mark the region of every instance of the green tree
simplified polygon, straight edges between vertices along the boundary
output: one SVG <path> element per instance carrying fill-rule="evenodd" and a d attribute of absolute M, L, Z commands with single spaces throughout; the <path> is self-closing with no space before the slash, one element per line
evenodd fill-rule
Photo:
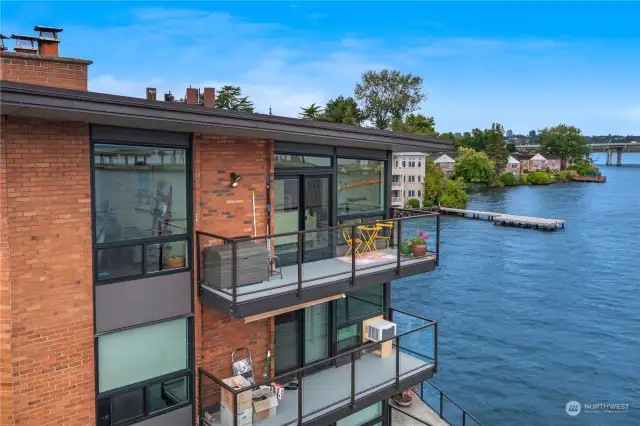
<path fill-rule="evenodd" d="M 464 146 L 463 139 L 462 137 L 457 137 L 454 133 L 450 132 L 445 132 L 447 133 L 441 133 L 437 136 L 441 138 L 451 140 L 452 142 L 452 148 L 455 152 L 456 151 L 462 147 Z"/>
<path fill-rule="evenodd" d="M 465 146 L 473 149 L 479 152 L 484 150 L 487 144 L 487 136 L 486 131 L 476 128 L 474 128 L 469 136 L 469 143 Z"/>
<path fill-rule="evenodd" d="M 427 157 L 425 160 L 425 174 L 423 188 L 423 205 L 426 207 L 431 207 L 438 204 L 439 199 L 443 194 L 446 186 L 447 178 L 445 174 L 441 170 L 433 161 L 433 160 Z"/>
<path fill-rule="evenodd" d="M 458 179 L 459 180 L 447 180 L 444 192 L 439 200 L 439 204 L 441 207 L 445 207 L 463 209 L 467 207 L 468 201 L 468 194 L 465 192 L 466 186 L 462 180 Z"/>
<path fill-rule="evenodd" d="M 391 125 L 391 129 L 394 131 L 419 134 L 432 136 L 436 136 L 438 134 L 435 130 L 435 121 L 433 117 L 426 117 L 421 114 L 412 114 L 407 115 L 404 120 L 401 118 L 393 118 Z"/>
<path fill-rule="evenodd" d="M 320 114 L 317 119 L 329 122 L 356 125 L 361 125 L 363 120 L 361 111 L 356 101 L 351 97 L 345 98 L 341 95 L 336 98 L 328 101 L 324 109 L 324 113 Z"/>
<path fill-rule="evenodd" d="M 320 106 L 313 103 L 307 107 L 302 107 L 299 114 L 299 118 L 310 120 L 317 120 L 321 118 L 323 114 L 323 110 Z"/>
<path fill-rule="evenodd" d="M 508 153 L 512 154 L 517 152 L 517 148 L 515 144 L 513 143 L 508 143 L 506 146 Z"/>
<path fill-rule="evenodd" d="M 394 119 L 403 120 L 409 114 L 417 110 L 419 105 L 427 97 L 422 91 L 423 79 L 410 73 L 404 74 L 397 70 L 384 69 L 380 71 L 370 70 L 363 73 L 361 82 L 357 83 L 354 92 L 356 100 L 360 102 L 364 119 L 370 121 L 377 129 L 389 130 Z"/>
<path fill-rule="evenodd" d="M 487 183 L 491 181 L 495 175 L 495 165 L 487 156 L 484 152 L 478 152 L 469 148 L 463 148 L 461 154 L 456 160 L 454 168 L 454 172 L 455 176 L 462 179 L 466 182 L 475 183 Z"/>
<path fill-rule="evenodd" d="M 215 99 L 216 108 L 249 112 L 254 112 L 254 107 L 253 102 L 248 99 L 248 96 L 242 96 L 241 88 L 236 86 L 226 85 L 218 90 Z"/>
<path fill-rule="evenodd" d="M 504 128 L 498 123 L 493 123 L 491 128 L 485 131 L 486 139 L 486 144 L 484 151 L 493 162 L 495 167 L 496 173 L 500 173 L 507 164 L 509 152 L 508 152 L 504 138 Z"/>
<path fill-rule="evenodd" d="M 587 161 L 589 159 L 590 149 L 587 138 L 583 136 L 580 129 L 574 126 L 569 126 L 562 124 L 549 128 L 545 128 L 540 131 L 537 136 L 540 143 L 542 152 L 559 156 L 561 159 L 561 167 L 565 169 L 567 162 L 576 163 Z"/>

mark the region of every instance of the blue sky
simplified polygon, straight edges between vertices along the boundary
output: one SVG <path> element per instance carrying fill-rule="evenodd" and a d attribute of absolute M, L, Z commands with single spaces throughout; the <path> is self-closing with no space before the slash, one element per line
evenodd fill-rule
<path fill-rule="evenodd" d="M 475 127 L 486 128 L 495 120 L 518 133 L 562 123 L 580 126 L 586 134 L 640 134 L 640 3 L 474 2 L 353 2 L 230 2 L 3 2 L 0 7 L 2 33 L 31 34 L 34 24 L 63 27 L 61 55 L 94 60 L 90 70 L 90 90 L 142 97 L 147 85 L 182 96 L 185 88 L 237 84 L 253 99 L 259 112 L 267 112 L 270 104 L 275 115 L 297 116 L 300 107 L 314 102 L 321 104 L 333 96 L 350 95 L 363 70 L 387 67 L 423 76 L 427 99 L 420 112 L 435 117 L 437 131 L 463 132 Z"/>

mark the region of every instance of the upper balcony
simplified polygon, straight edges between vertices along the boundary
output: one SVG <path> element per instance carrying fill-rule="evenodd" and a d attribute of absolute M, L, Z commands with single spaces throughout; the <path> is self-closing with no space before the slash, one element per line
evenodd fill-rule
<path fill-rule="evenodd" d="M 402 190 L 403 188 L 403 182 L 399 181 L 401 182 L 392 182 L 392 190 Z"/>
<path fill-rule="evenodd" d="M 369 342 L 328 358 L 307 364 L 303 367 L 272 378 L 262 378 L 254 375 L 254 384 L 241 389 L 232 389 L 223 380 L 230 376 L 230 372 L 220 375 L 220 371 L 200 370 L 198 409 L 200 421 L 199 426 L 221 426 L 221 400 L 225 400 L 231 407 L 238 407 L 238 396 L 264 385 L 297 383 L 296 389 L 285 390 L 272 416 L 262 419 L 253 419 L 253 423 L 262 426 L 287 426 L 291 425 L 322 426 L 333 423 L 371 405 L 384 400 L 406 389 L 419 386 L 422 381 L 429 380 L 437 372 L 438 360 L 438 323 L 433 320 L 392 308 L 389 319 L 397 325 L 396 335 L 374 342 Z M 232 418 L 237 420 L 237 410 L 233 410 Z"/>
<path fill-rule="evenodd" d="M 360 288 L 432 271 L 438 264 L 440 233 L 440 217 L 438 213 L 421 212 L 413 216 L 317 229 L 253 237 L 241 237 L 231 238 L 200 231 L 196 232 L 198 255 L 197 275 L 201 300 L 209 306 L 232 317 L 245 318 L 324 299 L 331 300 Z M 430 236 L 426 252 L 414 251 L 402 243 L 404 239 L 416 236 L 418 231 Z"/>

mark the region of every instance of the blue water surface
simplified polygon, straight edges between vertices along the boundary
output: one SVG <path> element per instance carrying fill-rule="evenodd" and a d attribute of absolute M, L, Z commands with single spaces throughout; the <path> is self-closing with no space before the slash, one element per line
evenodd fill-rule
<path fill-rule="evenodd" d="M 451 217 L 442 217 L 441 246 L 441 267 L 435 272 L 392 282 L 393 307 L 415 312 L 439 321 L 439 372 L 432 381 L 486 425 L 619 425 L 640 426 L 640 154 L 624 153 L 624 164 L 635 163 L 639 166 L 600 167 L 608 179 L 607 184 L 579 183 L 519 187 L 485 191 L 471 196 L 469 208 L 567 220 L 566 229 L 557 233 L 495 226 L 489 222 Z M 573 400 L 583 403 L 611 403 L 630 404 L 627 413 L 581 413 L 573 418 L 566 413 L 564 405 Z"/>

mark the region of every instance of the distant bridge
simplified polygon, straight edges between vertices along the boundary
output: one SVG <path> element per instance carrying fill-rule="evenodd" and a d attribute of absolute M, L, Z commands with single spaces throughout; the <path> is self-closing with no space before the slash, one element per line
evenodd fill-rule
<path fill-rule="evenodd" d="M 606 165 L 612 165 L 613 152 L 615 149 L 616 155 L 616 165 L 622 165 L 622 154 L 625 149 L 640 148 L 640 143 L 636 142 L 613 142 L 609 143 L 600 143 L 588 144 L 592 152 L 607 152 L 607 158 Z M 516 145 L 517 151 L 526 151 L 539 149 L 541 145 L 533 144 L 528 144 L 526 145 Z"/>

